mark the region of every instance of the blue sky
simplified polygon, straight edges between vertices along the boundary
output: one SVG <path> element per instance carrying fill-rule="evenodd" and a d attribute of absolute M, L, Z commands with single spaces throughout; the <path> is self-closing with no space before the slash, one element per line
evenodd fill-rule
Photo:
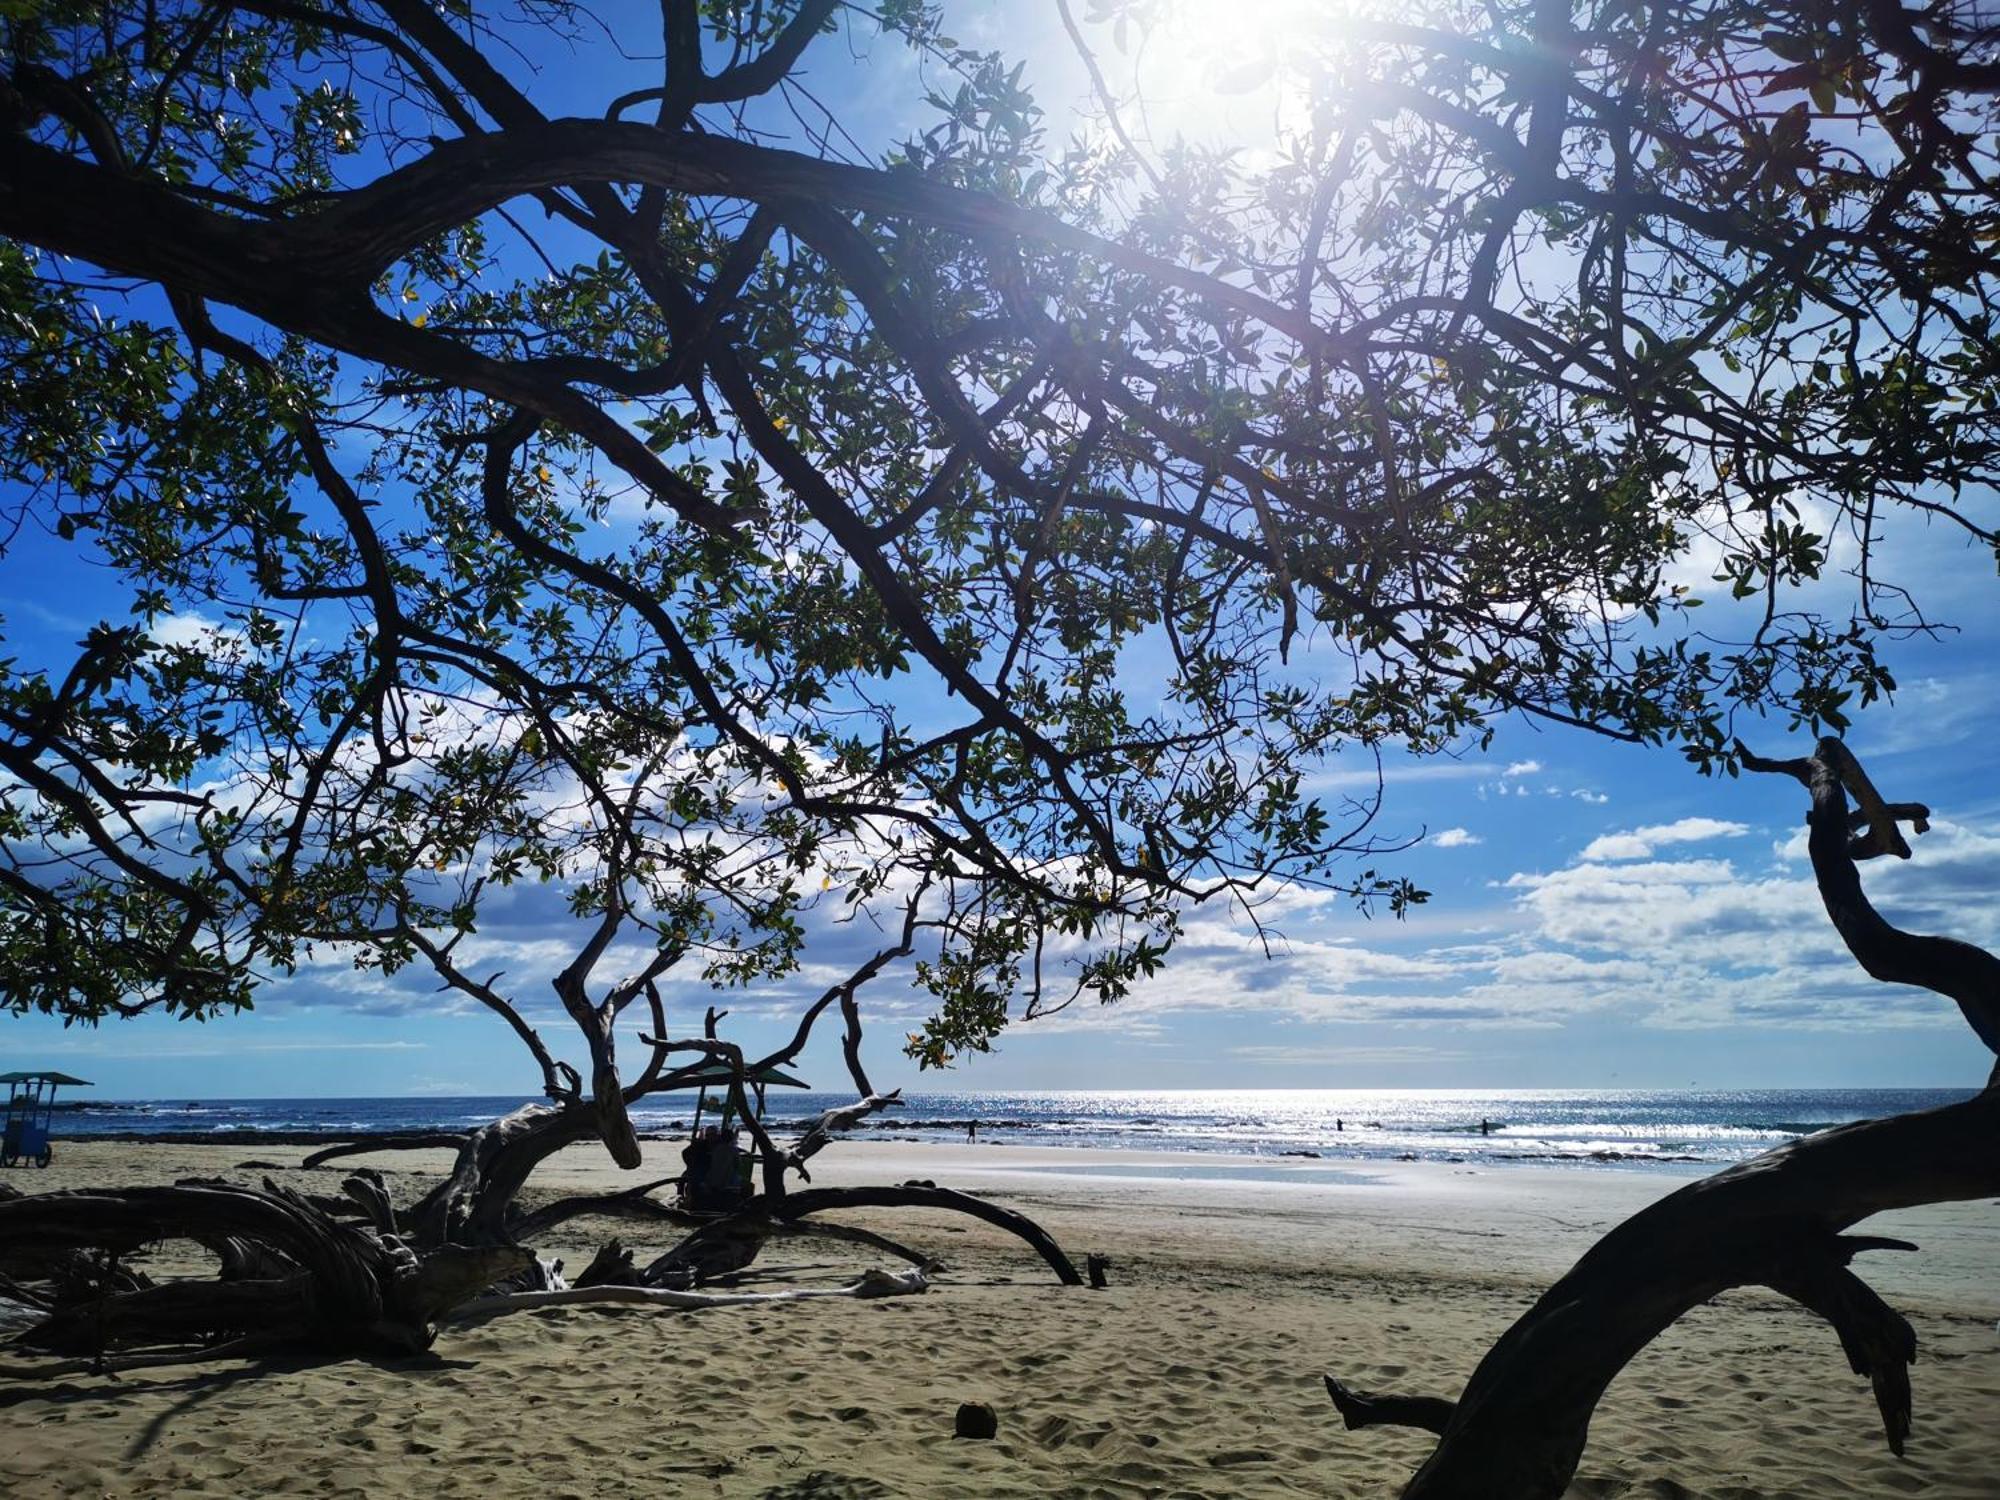
<path fill-rule="evenodd" d="M 1783 779 L 1708 780 L 1691 772 L 1677 752 L 1615 745 L 1583 732 L 1508 721 L 1485 753 L 1388 764 L 1381 833 L 1423 840 L 1379 867 L 1409 874 L 1434 896 L 1405 921 L 1366 920 L 1338 898 L 1291 892 L 1266 910 L 1271 952 L 1230 913 L 1198 911 L 1166 976 L 1116 1007 L 1083 1006 L 1007 1033 L 995 1054 L 922 1078 L 900 1056 L 899 1041 L 921 1006 L 888 976 L 868 998 L 875 1082 L 921 1088 L 1978 1085 L 1992 1064 L 1946 1000 L 1866 980 L 1821 913 L 1803 858 L 1803 792 Z M 200 1026 L 147 1019 L 86 1032 L 40 1019 L 0 1018 L 0 1069 L 52 1065 L 93 1078 L 106 1098 L 534 1092 L 539 1077 L 504 1026 L 416 976 L 356 975 L 336 958 L 268 988 L 254 1012 Z M 1871 866 L 1869 886 L 1893 920 L 1982 942 L 2000 942 L 2000 793 L 1992 776 L 2000 643 L 1991 561 L 1934 532 L 1897 537 L 1888 559 L 1928 584 L 1925 605 L 1960 632 L 1884 648 L 1902 686 L 1895 703 L 1867 711 L 1849 737 L 1887 797 L 1929 801 L 1938 817 L 1909 864 Z M 0 564 L 8 649 L 30 660 L 58 658 L 101 613 L 122 607 L 86 565 L 52 547 L 19 545 Z M 574 941 L 552 893 L 523 891 L 486 917 L 480 937 L 518 995 L 541 995 Z M 732 1033 L 753 1051 L 787 1034 L 798 1007 L 874 937 L 819 920 L 807 967 L 796 983 L 729 997 Z M 1267 100 L 1219 106 L 1198 87 L 1208 61 L 1169 61 L 1187 120 L 1235 130 Z M 887 134 L 912 77 L 900 56 L 864 56 L 854 97 L 871 101 Z M 1044 59 L 1051 105 L 1074 74 L 1055 58 L 1052 5 L 1042 34 L 1010 24 L 1009 43 Z M 1373 762 L 1337 757 L 1320 774 L 1329 799 L 1373 787 Z M 1765 754 L 1803 753 L 1806 741 L 1777 724 L 1743 724 L 1744 737 Z M 826 1088 L 845 1082 L 830 1036 L 807 1053 L 800 1073 Z M 692 984 L 668 993 L 683 1020 L 715 997 Z M 979 8 L 960 31 L 968 42 L 997 26 L 996 8 Z M 534 1017 L 559 1046 L 567 1027 L 550 1005 Z M 1149 123 L 1162 134 L 1174 124 L 1164 105 Z"/>
<path fill-rule="evenodd" d="M 1273 956 L 1224 915 L 1196 914 L 1188 941 L 1162 979 L 1116 1007 L 1084 1007 L 1007 1032 L 997 1053 L 921 1079 L 897 1052 L 916 1003 L 889 980 L 868 999 L 876 1083 L 920 1088 L 1977 1085 L 1991 1064 L 1949 1003 L 1920 991 L 1878 985 L 1862 976 L 1825 921 L 1803 859 L 1800 790 L 1777 778 L 1711 781 L 1684 769 L 1674 753 L 1606 744 L 1574 730 L 1540 732 L 1512 724 L 1488 755 L 1390 768 L 1384 822 L 1429 837 L 1395 861 L 1435 895 L 1406 921 L 1364 920 L 1338 901 L 1297 894 L 1275 903 Z M 331 966 L 270 987 L 253 1013 L 198 1025 L 149 1020 L 67 1032 L 45 1020 L 0 1019 L 0 1063 L 76 1070 L 116 1097 L 533 1092 L 537 1077 L 505 1028 L 411 974 L 394 983 Z M 1930 800 L 1938 819 L 1909 864 L 1873 864 L 1868 882 L 1889 915 L 1912 926 L 1996 942 L 1990 894 L 2000 882 L 2000 798 L 1991 787 L 1991 680 L 1976 663 L 1992 632 L 1910 650 L 1909 689 L 1890 711 L 1869 715 L 1851 738 L 1887 795 Z M 826 932 L 799 984 L 730 997 L 732 1036 L 775 1045 L 804 997 L 861 935 Z M 563 925 L 554 914 L 524 911 L 485 926 L 518 994 L 531 994 L 561 958 Z M 827 1088 L 843 1074 L 831 1046 L 814 1046 L 800 1071 Z M 715 997 L 691 985 L 668 994 L 684 1019 Z M 1769 730 L 1750 737 L 1775 754 L 1789 747 Z M 564 1033 L 550 1006 L 538 1017 L 553 1040 Z M 1962 712 L 1938 706 L 1953 691 L 1969 701 Z"/>

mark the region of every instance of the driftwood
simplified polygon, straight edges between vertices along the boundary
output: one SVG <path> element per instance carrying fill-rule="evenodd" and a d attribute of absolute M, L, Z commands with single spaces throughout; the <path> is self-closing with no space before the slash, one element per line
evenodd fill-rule
<path fill-rule="evenodd" d="M 513 1242 L 505 1221 L 515 1196 L 539 1163 L 568 1145 L 601 1136 L 596 1110 L 589 1103 L 570 1101 L 563 1104 L 528 1104 L 462 1138 L 452 1172 L 406 1215 L 417 1239 L 424 1244 L 507 1244 Z"/>
<path fill-rule="evenodd" d="M 705 1222 L 707 1217 L 661 1202 L 649 1196 L 659 1189 L 676 1185 L 683 1179 L 679 1176 L 657 1179 L 609 1193 L 572 1195 L 531 1211 L 517 1211 L 508 1218 L 508 1228 L 517 1238 L 532 1238 L 574 1218 L 586 1216 L 635 1218 L 695 1229 Z"/>
<path fill-rule="evenodd" d="M 1871 1379 L 1889 1448 L 1900 1455 L 1910 1429 L 1913 1329 L 1848 1268 L 1864 1250 L 1914 1249 L 1903 1242 L 1842 1233 L 1878 1211 L 2000 1195 L 2000 1079 L 1972 1100 L 1937 1110 L 1840 1127 L 1788 1145 L 1681 1189 L 1609 1232 L 1492 1347 L 1458 1399 L 1360 1393 L 1328 1375 L 1328 1392 L 1349 1429 L 1390 1423 L 1436 1432 L 1440 1443 L 1403 1491 L 1404 1500 L 1556 1500 L 1568 1486 L 1584 1449 L 1591 1414 L 1611 1381 L 1635 1355 L 1689 1309 L 1734 1286 L 1769 1286 L 1830 1322 L 1854 1370 Z M 1841 742 L 1823 739 L 1809 760 L 1768 761 L 1737 748 L 1747 770 L 1792 774 L 1812 791 L 1809 850 L 1821 896 L 1838 932 L 1863 967 L 1878 979 L 1927 987 L 1956 1000 L 1982 1040 L 1994 1047 L 2000 1008 L 2000 961 L 1967 943 L 1901 933 L 1875 911 L 1862 890 L 1855 859 L 1909 852 L 1895 823 L 1925 830 L 1926 808 L 1884 802 Z M 1847 792 L 1861 805 L 1850 815 Z"/>
<path fill-rule="evenodd" d="M 49 1305 L 38 1297 L 20 1294 L 19 1289 L 0 1289 L 0 1343 L 41 1324 L 49 1315 Z"/>
<path fill-rule="evenodd" d="M 422 1252 L 372 1227 L 335 1220 L 306 1200 L 267 1181 L 262 1191 L 217 1185 L 42 1193 L 0 1203 L 0 1247 L 97 1248 L 118 1255 L 169 1237 L 209 1244 L 234 1240 L 257 1247 L 268 1265 L 296 1268 L 289 1274 L 261 1279 L 174 1283 L 116 1291 L 62 1307 L 17 1338 L 22 1344 L 51 1348 L 200 1341 L 255 1333 L 265 1345 L 339 1353 L 410 1353 L 430 1347 L 439 1315 L 525 1265 L 532 1258 L 519 1248 L 444 1246 Z"/>
<path fill-rule="evenodd" d="M 572 1283 L 572 1287 L 581 1288 L 603 1285 L 641 1285 L 642 1281 L 633 1253 L 615 1237 L 599 1248 L 591 1261 Z"/>
<path fill-rule="evenodd" d="M 797 1288 L 772 1292 L 704 1292 L 624 1285 L 601 1285 L 556 1291 L 520 1293 L 472 1300 L 453 1310 L 452 1319 L 462 1321 L 511 1312 L 563 1306 L 594 1305 L 630 1305 L 683 1310 L 702 1310 L 722 1307 L 771 1304 L 834 1297 L 869 1299 L 918 1294 L 929 1290 L 923 1271 L 912 1269 L 898 1274 L 871 1270 L 851 1284 L 830 1288 Z"/>
<path fill-rule="evenodd" d="M 511 1248 L 582 1215 L 611 1215 L 672 1225 L 693 1231 L 640 1272 L 620 1245 L 606 1246 L 584 1274 L 608 1282 L 637 1278 L 654 1288 L 673 1289 L 743 1270 L 772 1238 L 810 1236 L 862 1245 L 919 1267 L 934 1267 L 935 1259 L 870 1230 L 811 1221 L 814 1214 L 838 1207 L 927 1207 L 972 1214 L 1024 1238 L 1068 1285 L 1083 1281 L 1056 1242 L 1031 1220 L 968 1195 L 906 1188 L 788 1191 L 787 1173 L 809 1182 L 805 1162 L 862 1118 L 902 1103 L 897 1092 L 877 1093 L 863 1068 L 857 989 L 915 948 L 923 886 L 910 895 L 900 935 L 808 1006 L 789 1042 L 761 1058 L 749 1058 L 717 1033 L 723 1013 L 710 1008 L 699 1037 L 672 1038 L 652 967 L 616 986 L 595 1004 L 583 993 L 590 962 L 581 960 L 558 979 L 557 990 L 591 1046 L 590 1086 L 576 1070 L 554 1058 L 505 997 L 454 967 L 449 945 L 429 946 L 421 933 L 412 934 L 450 983 L 510 1019 L 543 1070 L 547 1102 L 530 1104 L 471 1132 L 378 1136 L 317 1149 L 304 1158 L 306 1167 L 373 1152 L 450 1148 L 456 1153 L 450 1174 L 411 1206 L 397 1209 L 377 1175 L 357 1172 L 344 1183 L 345 1200 L 323 1198 L 318 1205 L 334 1220 L 360 1215 L 379 1234 L 424 1252 L 448 1247 Z M 762 1191 L 725 1216 L 693 1214 L 650 1196 L 680 1178 L 663 1178 L 611 1193 L 576 1195 L 524 1212 L 514 1201 L 531 1174 L 549 1156 L 571 1144 L 598 1139 L 622 1167 L 640 1164 L 629 1108 L 637 1099 L 710 1077 L 718 1067 L 726 1070 L 729 1106 L 750 1132 L 763 1165 Z M 788 1149 L 770 1139 L 749 1099 L 747 1080 L 792 1063 L 806 1045 L 817 1019 L 836 1011 L 843 1021 L 842 1050 L 859 1102 L 827 1111 L 807 1124 Z M 652 1054 L 628 1084 L 620 1085 L 609 1025 L 624 1008 L 645 999 L 653 1025 L 638 1038 Z M 545 1289 L 555 1281 L 544 1262 L 534 1261 L 515 1280 L 517 1290 Z M 596 954 L 618 924 L 607 916 L 589 950 Z M 694 1053 L 694 1061 L 669 1068 L 669 1057 Z M 249 1250 L 239 1247 L 233 1261 L 248 1265 Z"/>
<path fill-rule="evenodd" d="M 282 1340 L 263 1334 L 253 1334 L 223 1344 L 164 1353 L 114 1357 L 97 1357 L 19 1365 L 0 1364 L 0 1379 L 43 1382 L 58 1376 L 83 1373 L 114 1374 L 137 1370 L 260 1356 L 278 1351 L 283 1347 Z"/>
<path fill-rule="evenodd" d="M 12 1344 L 56 1354 L 89 1354 L 91 1368 L 145 1367 L 106 1350 L 146 1348 L 145 1364 L 286 1351 L 334 1354 L 405 1353 L 429 1347 L 441 1318 L 475 1299 L 483 1314 L 573 1303 L 612 1302 L 679 1308 L 790 1300 L 786 1294 L 696 1294 L 690 1286 L 743 1270 L 772 1238 L 816 1237 L 863 1245 L 916 1267 L 898 1277 L 875 1272 L 838 1295 L 890 1295 L 922 1289 L 933 1258 L 872 1230 L 813 1220 L 824 1211 L 853 1207 L 930 1208 L 968 1214 L 1022 1237 L 1068 1285 L 1084 1280 L 1056 1242 L 1031 1219 L 971 1195 L 921 1185 L 819 1189 L 759 1196 L 723 1218 L 699 1218 L 648 1196 L 678 1179 L 660 1179 L 615 1193 L 569 1197 L 526 1215 L 511 1209 L 513 1195 L 537 1163 L 566 1144 L 598 1135 L 589 1103 L 530 1105 L 462 1139 L 453 1174 L 410 1209 L 397 1209 L 380 1174 L 363 1168 L 343 1179 L 341 1196 L 294 1192 L 267 1181 L 260 1190 L 211 1179 L 192 1179 L 170 1188 L 41 1194 L 0 1201 L 0 1259 L 53 1284 L 49 1297 L 9 1300 Z M 616 1241 L 601 1250 L 575 1288 L 564 1288 L 555 1266 L 521 1247 L 518 1238 L 594 1212 L 694 1226 L 694 1232 L 642 1270 Z M 117 1258 L 168 1237 L 201 1243 L 218 1257 L 220 1278 L 152 1286 Z M 38 1378 L 69 1366 L 32 1366 Z M 176 1353 L 155 1354 L 163 1343 L 186 1346 Z"/>
<path fill-rule="evenodd" d="M 698 1214 L 654 1199 L 649 1194 L 681 1181 L 676 1177 L 646 1183 L 612 1193 L 581 1195 L 564 1198 L 509 1220 L 515 1236 L 526 1240 L 574 1218 L 589 1216 L 621 1217 L 668 1224 L 698 1232 L 723 1222 L 711 1214 Z M 815 1238 L 862 1245 L 918 1266 L 935 1266 L 936 1258 L 875 1232 L 852 1226 L 803 1220 L 779 1220 L 763 1214 L 745 1215 L 755 1223 L 754 1238 L 759 1241 L 775 1238 Z"/>
<path fill-rule="evenodd" d="M 428 1347 L 440 1318 L 476 1298 L 482 1314 L 597 1301 L 684 1308 L 791 1300 L 790 1294 L 695 1294 L 688 1285 L 743 1270 L 772 1238 L 809 1236 L 863 1245 L 917 1267 L 895 1276 L 875 1271 L 849 1288 L 808 1290 L 797 1295 L 876 1296 L 921 1291 L 934 1259 L 869 1229 L 812 1221 L 824 1210 L 851 1207 L 931 1207 L 973 1215 L 1021 1237 L 1070 1285 L 1083 1280 L 1055 1240 L 1028 1218 L 966 1194 L 924 1187 L 787 1190 L 786 1177 L 854 1121 L 901 1101 L 873 1090 L 861 1065 L 856 987 L 913 949 L 918 907 L 913 897 L 899 941 L 879 951 L 810 1007 L 789 1044 L 757 1060 L 716 1036 L 720 1013 L 710 1010 L 700 1038 L 673 1040 L 649 969 L 592 1005 L 582 994 L 587 962 L 566 972 L 557 989 L 591 1042 L 591 1083 L 550 1055 L 525 1023 L 516 1026 L 543 1066 L 548 1102 L 529 1104 L 471 1132 L 379 1136 L 318 1148 L 303 1159 L 307 1168 L 375 1152 L 448 1148 L 456 1152 L 451 1172 L 412 1205 L 398 1206 L 379 1172 L 351 1171 L 338 1196 L 200 1180 L 166 1188 L 0 1198 L 0 1269 L 46 1282 L 67 1275 L 66 1290 L 6 1299 L 19 1346 L 90 1352 L 95 1369 L 282 1351 L 397 1353 Z M 751 1131 L 764 1164 L 764 1191 L 723 1218 L 692 1215 L 649 1196 L 679 1178 L 659 1179 L 614 1193 L 572 1196 L 524 1214 L 514 1200 L 539 1164 L 568 1145 L 596 1139 L 627 1169 L 641 1163 L 629 1107 L 637 1098 L 682 1084 L 721 1065 L 729 1071 L 729 1103 Z M 845 1024 L 842 1048 L 861 1102 L 820 1115 L 789 1150 L 777 1147 L 756 1119 L 744 1080 L 789 1063 L 807 1043 L 814 1019 L 837 1006 Z M 616 1240 L 598 1252 L 574 1288 L 562 1286 L 559 1264 L 534 1255 L 521 1241 L 585 1214 L 614 1214 L 693 1229 L 682 1242 L 642 1270 Z M 153 1287 L 117 1267 L 120 1254 L 167 1237 L 196 1241 L 218 1256 L 220 1278 Z M 610 1021 L 642 994 L 653 1012 L 652 1059 L 624 1086 L 610 1047 Z M 519 1022 L 505 1000 L 450 967 L 448 949 L 438 951 L 448 978 Z M 106 1349 L 187 1344 L 180 1352 L 106 1358 Z M 668 1056 L 699 1053 L 698 1061 L 670 1070 Z"/>
<path fill-rule="evenodd" d="M 379 1173 L 363 1168 L 343 1178 L 341 1195 L 297 1193 L 266 1181 L 260 1190 L 211 1179 L 192 1179 L 170 1188 L 44 1194 L 0 1200 L 0 1263 L 52 1286 L 49 1297 L 8 1300 L 15 1346 L 91 1356 L 91 1368 L 143 1367 L 108 1350 L 144 1348 L 146 1364 L 287 1351 L 334 1354 L 405 1353 L 428 1347 L 446 1313 L 477 1298 L 484 1314 L 594 1300 L 682 1308 L 789 1299 L 781 1294 L 694 1294 L 690 1286 L 743 1270 L 770 1239 L 812 1236 L 866 1246 L 918 1268 L 896 1277 L 876 1272 L 839 1295 L 868 1296 L 920 1290 L 934 1258 L 869 1229 L 813 1220 L 827 1210 L 855 1207 L 932 1208 L 972 1215 L 1023 1238 L 1068 1285 L 1084 1280 L 1055 1241 L 1032 1220 L 971 1195 L 919 1185 L 766 1192 L 720 1219 L 692 1215 L 648 1196 L 678 1179 L 657 1179 L 615 1193 L 572 1196 L 524 1214 L 512 1202 L 534 1166 L 569 1143 L 601 1136 L 594 1103 L 575 1098 L 527 1106 L 457 1140 L 453 1172 L 413 1206 L 398 1209 Z M 556 1266 L 520 1246 L 520 1239 L 593 1212 L 691 1226 L 694 1232 L 642 1270 L 616 1241 L 599 1252 L 577 1287 L 564 1288 Z M 219 1279 L 152 1286 L 117 1260 L 143 1245 L 169 1237 L 194 1241 L 218 1256 Z M 357 1147 L 435 1145 L 437 1138 L 394 1138 Z M 870 1094 L 859 1108 L 872 1113 L 894 1099 Z M 318 1161 L 357 1152 L 328 1147 Z M 68 1366 L 32 1366 L 38 1378 Z M 185 1345 L 178 1353 L 155 1353 L 161 1344 Z"/>
<path fill-rule="evenodd" d="M 788 1153 L 789 1161 L 806 1181 L 811 1181 L 802 1164 L 831 1143 L 837 1134 L 853 1129 L 861 1120 L 881 1111 L 902 1106 L 901 1089 L 882 1094 L 869 1094 L 852 1105 L 826 1110 L 810 1121 Z"/>
<path fill-rule="evenodd" d="M 302 1168 L 311 1169 L 338 1158 L 375 1153 L 439 1149 L 458 1150 L 465 1144 L 467 1137 L 465 1131 L 446 1134 L 394 1135 L 385 1134 L 322 1148 L 307 1155 L 301 1162 Z"/>
<path fill-rule="evenodd" d="M 969 1215 L 1015 1235 L 1033 1247 L 1064 1285 L 1083 1285 L 1085 1280 L 1059 1244 L 1032 1219 L 971 1194 L 937 1187 L 907 1184 L 804 1189 L 775 1198 L 757 1197 L 730 1215 L 704 1226 L 646 1268 L 648 1284 L 691 1271 L 703 1277 L 729 1273 L 747 1265 L 765 1239 L 819 1213 L 850 1208 L 930 1208 Z M 912 1261 L 922 1257 L 873 1235 L 869 1239 Z M 868 1233 L 847 1229 L 844 1238 Z"/>

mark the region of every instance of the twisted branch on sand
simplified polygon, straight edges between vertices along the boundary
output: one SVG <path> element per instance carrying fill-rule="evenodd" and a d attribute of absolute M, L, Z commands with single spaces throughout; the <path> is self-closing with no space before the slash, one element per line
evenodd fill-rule
<path fill-rule="evenodd" d="M 682 1310 L 701 1310 L 721 1307 L 771 1304 L 835 1297 L 870 1299 L 922 1294 L 930 1288 L 921 1268 L 899 1273 L 869 1270 L 854 1282 L 838 1287 L 808 1287 L 769 1292 L 699 1292 L 666 1288 L 619 1285 L 582 1286 L 559 1290 L 512 1293 L 475 1299 L 455 1309 L 450 1316 L 456 1322 L 514 1312 L 561 1306 L 592 1305 L 631 1305 Z"/>
<path fill-rule="evenodd" d="M 645 1278 L 651 1283 L 691 1269 L 706 1277 L 736 1270 L 747 1264 L 765 1237 L 800 1228 L 806 1216 L 847 1208 L 928 1208 L 969 1215 L 1019 1237 L 1038 1253 L 1063 1285 L 1084 1285 L 1084 1278 L 1057 1242 L 1032 1219 L 969 1193 L 916 1183 L 893 1186 L 865 1185 L 842 1188 L 816 1188 L 789 1193 L 778 1199 L 755 1198 L 733 1214 L 704 1226 L 649 1266 Z M 917 1254 L 897 1247 L 896 1252 L 915 1262 Z M 822 1232 L 834 1226 L 813 1226 Z"/>
<path fill-rule="evenodd" d="M 1851 1224 L 1886 1210 L 2000 1194 L 2000 1074 L 1999 1069 L 1985 1091 L 1963 1104 L 1825 1131 L 1688 1186 L 1634 1216 L 1605 1236 L 1492 1347 L 1457 1400 L 1357 1393 L 1329 1374 L 1325 1384 L 1348 1429 L 1397 1424 L 1436 1432 L 1439 1445 L 1403 1491 L 1403 1500 L 1556 1500 L 1566 1489 L 1584 1450 L 1590 1418 L 1609 1383 L 1635 1355 L 1689 1309 L 1734 1286 L 1767 1286 L 1799 1302 L 1834 1326 L 1854 1371 L 1871 1379 L 1890 1450 L 1900 1455 L 1910 1429 L 1914 1330 L 1847 1267 L 1855 1255 L 1872 1250 L 1916 1248 L 1903 1242 L 1843 1233 Z M 1897 823 L 1925 832 L 1928 809 L 1883 801 L 1843 743 L 1825 738 L 1806 760 L 1768 761 L 1737 745 L 1738 759 L 1750 771 L 1792 775 L 1811 791 L 1809 852 L 1820 893 L 1836 928 L 1862 967 L 1879 980 L 1923 986 L 1955 1000 L 1983 1042 L 2000 1051 L 2000 960 L 1968 943 L 1900 932 L 1865 898 L 1855 861 L 1885 853 L 1910 857 Z"/>

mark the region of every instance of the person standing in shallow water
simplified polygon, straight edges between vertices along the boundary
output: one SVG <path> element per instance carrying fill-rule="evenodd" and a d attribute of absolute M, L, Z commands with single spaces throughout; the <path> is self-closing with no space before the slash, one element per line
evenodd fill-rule
<path fill-rule="evenodd" d="M 967 1137 L 968 1143 L 972 1143 L 976 1142 L 976 1138 L 977 1124 L 976 1120 L 968 1120 L 968 1126 Z"/>
<path fill-rule="evenodd" d="M 1492 1132 L 1492 1127 L 1489 1119 L 1483 1118 L 1481 1122 L 1481 1130 L 1482 1136 L 1490 1136 Z"/>

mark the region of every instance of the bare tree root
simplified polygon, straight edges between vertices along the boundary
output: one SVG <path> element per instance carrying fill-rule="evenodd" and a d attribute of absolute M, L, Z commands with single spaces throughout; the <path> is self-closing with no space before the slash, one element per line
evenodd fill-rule
<path fill-rule="evenodd" d="M 1832 1324 L 1854 1371 L 1870 1379 L 1890 1450 L 1901 1455 L 1910 1430 L 1915 1337 L 1911 1326 L 1848 1268 L 1853 1257 L 1867 1250 L 1915 1248 L 1903 1242 L 1842 1232 L 1879 1211 L 2000 1195 L 2000 1087 L 1991 1086 L 1967 1103 L 1818 1133 L 1683 1188 L 1619 1225 L 1595 1245 L 1487 1352 L 1459 1400 L 1356 1393 L 1329 1374 L 1327 1390 L 1348 1428 L 1395 1423 L 1436 1432 L 1440 1443 L 1403 1491 L 1404 1500 L 1556 1500 L 1566 1489 L 1584 1450 L 1590 1418 L 1609 1383 L 1629 1361 L 1685 1312 L 1731 1287 L 1763 1285 L 1791 1298 Z M 1885 854 L 1909 857 L 1897 823 L 1925 831 L 1929 811 L 1918 804 L 1885 802 L 1842 743 L 1823 739 L 1809 759 L 1771 762 L 1736 747 L 1746 769 L 1792 775 L 1812 792 L 1809 849 L 1817 883 L 1833 924 L 1855 957 L 1874 978 L 1926 987 L 1955 1000 L 1982 1041 L 2000 1047 L 2000 960 L 1968 943 L 1901 932 L 1880 916 L 1866 898 L 1854 861 Z"/>

